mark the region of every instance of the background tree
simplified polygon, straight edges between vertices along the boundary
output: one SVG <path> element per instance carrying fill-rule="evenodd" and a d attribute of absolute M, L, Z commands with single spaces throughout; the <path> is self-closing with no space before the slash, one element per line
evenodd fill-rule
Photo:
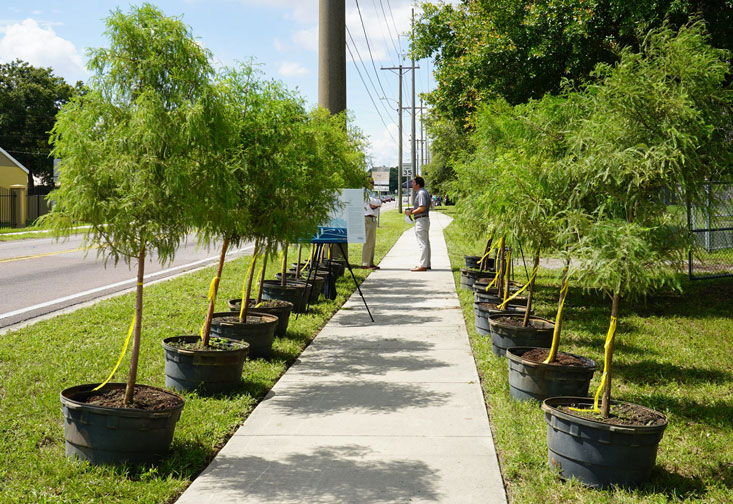
<path fill-rule="evenodd" d="M 690 244 L 686 223 L 668 209 L 661 195 L 666 188 L 680 200 L 694 204 L 705 200 L 704 186 L 707 180 L 725 179 L 731 177 L 730 119 L 733 108 L 733 93 L 725 85 L 730 72 L 730 52 L 711 47 L 705 26 L 698 22 L 682 28 L 676 33 L 669 27 L 653 30 L 644 38 L 639 52 L 623 49 L 618 65 L 599 65 L 593 75 L 600 80 L 586 89 L 582 96 L 589 114 L 568 137 L 574 162 L 568 166 L 579 177 L 592 224 L 574 247 L 574 275 L 585 287 L 603 291 L 612 298 L 611 325 L 606 345 L 606 366 L 602 380 L 603 392 L 602 414 L 608 417 L 611 389 L 614 331 L 622 299 L 637 300 L 666 285 L 676 285 L 675 269 L 680 270 Z"/>
<path fill-rule="evenodd" d="M 83 91 L 83 84 L 79 81 L 74 89 L 63 78 L 53 75 L 52 69 L 35 67 L 18 59 L 11 62 L 0 64 L 0 145 L 29 170 L 28 183 L 29 192 L 33 191 L 35 183 L 33 177 L 38 177 L 44 185 L 53 185 L 53 160 L 50 156 L 49 136 L 59 109 L 77 93 Z"/>
<path fill-rule="evenodd" d="M 457 6 L 423 2 L 412 47 L 417 58 L 434 57 L 437 88 L 426 95 L 427 102 L 434 107 L 438 115 L 454 122 L 459 129 L 471 128 L 473 114 L 481 103 L 495 97 L 502 97 L 512 104 L 524 103 L 531 98 L 539 99 L 547 92 L 558 93 L 564 79 L 583 83 L 598 62 L 618 62 L 618 51 L 623 47 L 639 48 L 637 35 L 662 25 L 666 16 L 676 28 L 698 14 L 709 24 L 713 47 L 733 49 L 733 4 L 728 0 L 644 0 L 633 2 L 621 0 L 466 0 Z"/>
<path fill-rule="evenodd" d="M 197 43 L 190 31 L 180 20 L 166 17 L 155 7 L 145 4 L 125 14 L 115 9 L 106 22 L 110 47 L 91 50 L 88 66 L 93 73 L 89 93 L 74 98 L 60 112 L 52 132 L 53 154 L 62 160 L 60 171 L 60 188 L 51 194 L 57 205 L 48 217 L 58 232 L 64 232 L 77 221 L 89 223 L 84 242 L 96 246 L 100 255 L 115 262 L 137 263 L 137 282 L 134 337 L 124 403 L 132 403 L 137 374 L 142 324 L 144 265 L 151 253 L 156 252 L 160 261 L 172 260 L 181 239 L 192 226 L 193 216 L 203 211 L 208 201 L 194 190 L 201 181 L 211 180 L 208 172 L 222 168 L 207 155 L 217 143 L 211 126 L 219 122 L 213 87 L 210 54 Z M 211 188 L 202 187 L 204 195 Z"/>

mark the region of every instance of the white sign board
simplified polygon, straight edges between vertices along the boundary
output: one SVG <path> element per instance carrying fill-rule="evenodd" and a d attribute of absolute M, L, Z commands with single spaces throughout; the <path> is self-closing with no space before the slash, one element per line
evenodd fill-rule
<path fill-rule="evenodd" d="M 374 168 L 372 171 L 372 178 L 374 179 L 375 185 L 389 185 L 389 168 L 379 167 L 381 168 Z"/>
<path fill-rule="evenodd" d="M 389 192 L 389 186 L 387 185 L 380 185 L 378 186 L 374 186 L 374 191 L 383 192 Z"/>
<path fill-rule="evenodd" d="M 325 226 L 319 227 L 319 233 L 310 241 L 313 243 L 364 243 L 366 239 L 364 212 L 365 196 L 363 189 L 341 189 L 340 204 L 332 213 L 330 220 Z"/>

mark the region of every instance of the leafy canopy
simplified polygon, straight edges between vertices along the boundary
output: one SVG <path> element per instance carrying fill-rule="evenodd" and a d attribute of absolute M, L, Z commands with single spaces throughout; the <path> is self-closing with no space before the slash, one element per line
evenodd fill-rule
<path fill-rule="evenodd" d="M 207 193 L 211 170 L 221 169 L 211 154 L 213 146 L 220 145 L 215 126 L 223 121 L 211 81 L 213 73 L 209 53 L 195 41 L 189 29 L 179 19 L 165 17 L 156 7 L 146 4 L 126 14 L 116 9 L 106 21 L 110 48 L 90 50 L 89 66 L 94 73 L 88 94 L 76 97 L 63 108 L 52 131 L 53 154 L 62 160 L 60 171 L 60 188 L 51 194 L 56 206 L 49 218 L 61 233 L 76 221 L 91 224 L 86 236 L 87 242 L 98 245 L 100 254 L 115 261 L 139 257 L 141 250 L 155 250 L 162 261 L 173 258 L 178 243 L 207 203 L 200 195 Z"/>

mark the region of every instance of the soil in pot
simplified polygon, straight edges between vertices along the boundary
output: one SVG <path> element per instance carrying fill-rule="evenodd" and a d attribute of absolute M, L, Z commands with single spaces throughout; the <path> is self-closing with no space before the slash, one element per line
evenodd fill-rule
<path fill-rule="evenodd" d="M 250 298 L 248 307 L 253 311 L 273 315 L 278 317 L 278 323 L 275 332 L 276 335 L 281 337 L 285 336 L 288 328 L 290 314 L 293 310 L 294 306 L 292 302 L 277 299 L 263 300 L 258 304 L 254 300 Z M 229 300 L 229 307 L 232 312 L 239 313 L 241 310 L 241 298 Z"/>
<path fill-rule="evenodd" d="M 123 404 L 126 383 L 109 383 L 100 391 L 93 391 L 97 384 L 79 385 L 63 390 L 60 395 L 64 418 L 65 452 L 67 457 L 85 460 L 93 464 L 146 463 L 155 462 L 166 454 L 173 438 L 175 427 L 184 406 L 184 400 L 178 395 L 160 388 L 143 385 L 135 385 L 132 407 Z"/>
<path fill-rule="evenodd" d="M 180 391 L 191 391 L 199 388 L 209 393 L 226 392 L 232 390 L 240 384 L 244 362 L 249 352 L 249 343 L 242 341 L 238 341 L 211 336 L 208 347 L 201 344 L 201 338 L 197 335 L 187 335 L 167 338 L 163 340 L 162 344 L 164 351 L 165 363 L 166 386 Z"/>
<path fill-rule="evenodd" d="M 623 486 L 638 486 L 650 477 L 655 464 L 659 444 L 667 424 L 667 419 L 660 413 L 642 406 L 613 400 L 611 406 L 612 418 L 605 420 L 592 411 L 594 398 L 570 397 L 552 397 L 542 402 L 547 429 L 548 462 L 550 466 L 559 471 L 562 478 L 575 478 L 587 485 L 594 487 Z M 589 411 L 573 411 L 571 407 Z"/>
<path fill-rule="evenodd" d="M 547 364 L 543 362 L 549 354 L 549 349 L 528 347 L 513 347 L 506 350 L 506 356 L 508 360 L 508 378 L 510 395 L 516 400 L 532 400 L 541 401 L 549 397 L 560 396 L 584 396 L 588 394 L 589 385 L 596 368 L 596 361 L 583 357 L 558 351 L 555 361 Z"/>
<path fill-rule="evenodd" d="M 531 316 L 527 327 L 521 327 L 524 315 L 520 313 L 515 314 L 497 313 L 489 316 L 488 320 L 492 343 L 492 349 L 496 355 L 501 357 L 505 356 L 507 348 L 516 347 L 532 347 L 549 348 L 552 342 L 554 323 L 548 320 L 537 317 Z"/>
<path fill-rule="evenodd" d="M 183 399 L 177 396 L 160 389 L 143 386 L 136 386 L 134 389 L 132 404 L 128 405 L 124 403 L 125 388 L 104 389 L 92 392 L 82 398 L 76 399 L 86 404 L 110 408 L 131 409 L 137 409 L 147 411 L 157 411 L 176 408 L 183 404 Z"/>

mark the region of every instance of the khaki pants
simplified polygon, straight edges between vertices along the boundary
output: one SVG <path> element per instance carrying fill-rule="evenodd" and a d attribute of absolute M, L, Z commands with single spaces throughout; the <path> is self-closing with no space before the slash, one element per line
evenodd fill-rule
<path fill-rule="evenodd" d="M 366 241 L 365 242 L 362 249 L 362 266 L 368 267 L 374 264 L 374 256 L 376 239 L 377 223 L 377 217 L 365 216 Z"/>
<path fill-rule="evenodd" d="M 419 218 L 415 220 L 415 230 L 420 256 L 419 265 L 420 267 L 429 268 L 431 267 L 431 248 L 429 238 L 429 234 L 430 222 L 429 218 Z"/>

